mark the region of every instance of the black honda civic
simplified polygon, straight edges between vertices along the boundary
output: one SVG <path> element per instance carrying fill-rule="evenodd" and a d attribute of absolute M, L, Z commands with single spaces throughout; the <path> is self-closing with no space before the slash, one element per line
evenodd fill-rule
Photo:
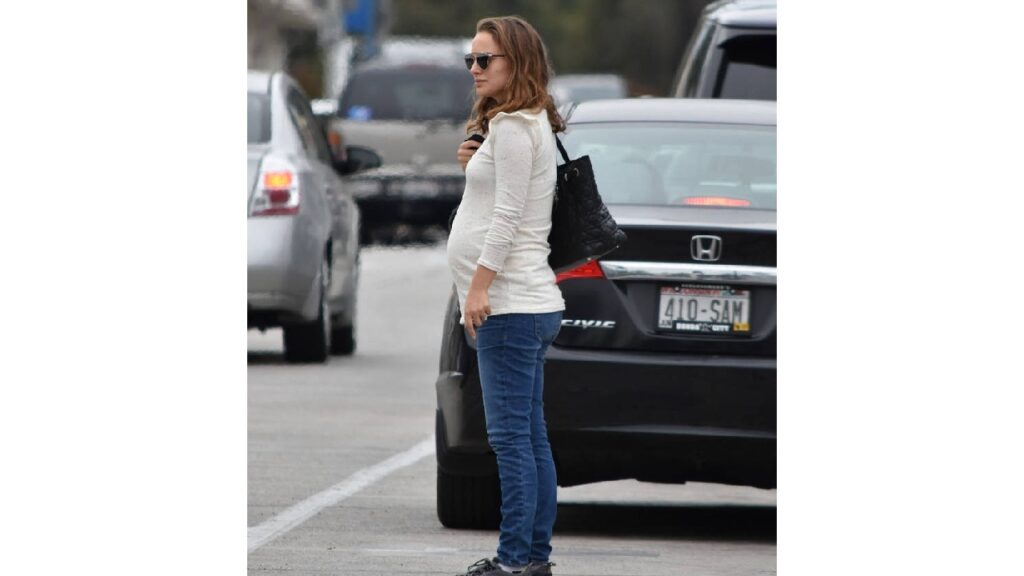
<path fill-rule="evenodd" d="M 568 111 L 568 131 L 560 136 L 571 157 L 590 156 L 601 195 L 629 242 L 603 258 L 557 275 L 566 306 L 560 332 L 546 356 L 544 408 L 560 486 L 624 479 L 668 483 L 694 481 L 774 488 L 776 482 L 776 103 L 746 100 L 627 99 L 585 102 Z M 458 301 L 453 291 L 445 317 L 439 375 L 436 383 L 437 505 L 440 522 L 447 527 L 495 527 L 500 519 L 500 493 L 495 457 L 488 445 L 474 343 L 459 323 Z"/>

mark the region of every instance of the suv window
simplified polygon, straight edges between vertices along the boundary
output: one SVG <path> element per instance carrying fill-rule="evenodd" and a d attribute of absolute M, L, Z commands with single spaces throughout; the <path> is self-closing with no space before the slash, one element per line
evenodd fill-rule
<path fill-rule="evenodd" d="M 777 20 L 775 0 L 716 0 L 704 10 L 679 64 L 671 92 L 675 97 L 739 99 L 774 101 L 776 97 L 776 52 Z"/>
<path fill-rule="evenodd" d="M 755 99 L 760 100 L 776 100 L 776 35 L 758 35 L 756 36 L 740 36 L 732 39 L 723 45 L 722 64 L 713 94 L 715 98 Z"/>
<path fill-rule="evenodd" d="M 467 71 L 457 68 L 410 67 L 384 70 L 367 70 L 355 73 L 349 81 L 339 103 L 339 116 L 362 120 L 465 120 L 469 115 L 472 102 L 472 77 Z"/>

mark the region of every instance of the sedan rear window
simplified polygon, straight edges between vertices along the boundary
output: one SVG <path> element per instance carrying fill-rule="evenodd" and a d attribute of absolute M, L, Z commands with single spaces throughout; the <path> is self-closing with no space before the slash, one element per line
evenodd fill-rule
<path fill-rule="evenodd" d="M 247 140 L 249 144 L 260 143 L 266 142 L 270 140 L 270 97 L 266 94 L 249 92 L 247 102 Z"/>
<path fill-rule="evenodd" d="M 562 139 L 571 157 L 590 155 L 601 198 L 608 204 L 685 205 L 745 209 L 776 209 L 776 128 L 771 126 L 652 122 L 648 123 L 602 123 L 573 125 Z"/>
<path fill-rule="evenodd" d="M 434 120 L 464 121 L 468 118 L 472 101 L 473 81 L 469 72 L 459 68 L 410 67 L 397 69 L 377 70 L 367 70 L 355 73 L 350 79 L 340 99 L 338 113 L 343 117 L 359 120 L 409 120 L 413 121 Z"/>

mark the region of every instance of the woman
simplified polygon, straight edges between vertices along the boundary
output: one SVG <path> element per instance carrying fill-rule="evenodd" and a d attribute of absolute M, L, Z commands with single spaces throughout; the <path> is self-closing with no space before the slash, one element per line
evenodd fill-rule
<path fill-rule="evenodd" d="M 496 558 L 478 561 L 466 571 L 467 576 L 550 575 L 551 536 L 556 512 L 556 477 L 543 414 L 543 361 L 547 349 L 559 331 L 564 303 L 553 272 L 547 262 L 556 171 L 555 133 L 566 128 L 546 90 L 551 73 L 544 46 L 535 28 L 517 16 L 481 19 L 466 62 L 474 79 L 477 98 L 466 130 L 486 137 L 481 145 L 467 140 L 456 153 L 466 173 L 466 187 L 449 236 L 447 253 L 462 312 L 461 322 L 476 344 L 489 443 L 496 454 L 501 488 L 501 530 Z"/>

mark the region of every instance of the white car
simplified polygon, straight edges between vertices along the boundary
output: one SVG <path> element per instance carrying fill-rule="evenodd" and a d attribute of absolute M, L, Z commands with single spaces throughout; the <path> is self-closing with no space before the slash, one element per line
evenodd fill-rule
<path fill-rule="evenodd" d="M 248 239 L 248 328 L 283 327 L 285 358 L 291 362 L 325 362 L 331 353 L 350 354 L 355 350 L 355 317 L 359 264 L 359 210 L 337 171 L 351 171 L 354 163 L 337 161 L 322 127 L 313 116 L 307 97 L 293 80 L 283 73 L 248 72 L 247 116 L 248 164 L 247 193 Z"/>

